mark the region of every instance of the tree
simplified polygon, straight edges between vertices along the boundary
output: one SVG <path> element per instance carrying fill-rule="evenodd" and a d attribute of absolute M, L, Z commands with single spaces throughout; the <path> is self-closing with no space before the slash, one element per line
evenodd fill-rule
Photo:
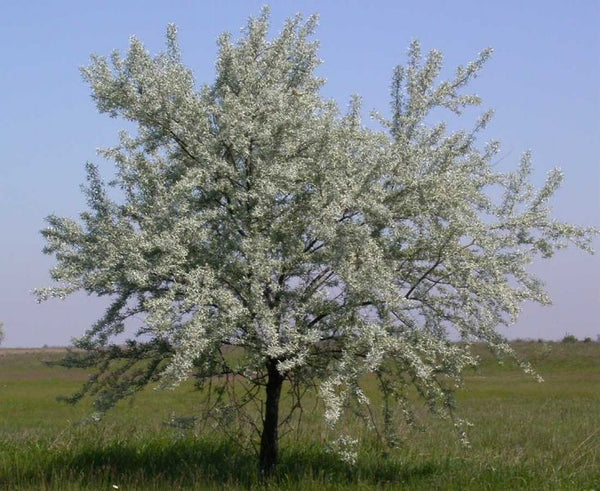
<path fill-rule="evenodd" d="M 437 82 L 443 57 L 435 50 L 423 58 L 417 41 L 410 46 L 408 64 L 393 71 L 390 119 L 374 114 L 382 129 L 374 130 L 362 123 L 360 99 L 354 96 L 345 115 L 318 93 L 325 82 L 313 73 L 319 64 L 316 42 L 311 40 L 317 18 L 288 20 L 279 36 L 269 41 L 267 10 L 250 20 L 240 40 L 221 35 L 215 82 L 198 88 L 190 71 L 182 63 L 174 26 L 168 28 L 166 52 L 153 58 L 135 38 L 126 56 L 95 57 L 83 73 L 100 111 L 136 123 L 136 134 L 121 133 L 119 145 L 101 152 L 116 163 L 116 176 L 107 188 L 95 166 L 88 163 L 87 210 L 76 220 L 49 215 L 45 251 L 57 258 L 51 277 L 61 285 L 37 290 L 40 301 L 82 290 L 112 300 L 104 316 L 74 344 L 87 355 L 72 354 L 64 363 L 93 365 L 99 369 L 75 399 L 92 392 L 101 410 L 155 381 L 174 385 L 193 375 L 205 389 L 218 382 L 243 384 L 246 393 L 222 388 L 216 393 L 219 406 L 241 411 L 248 401 L 260 401 L 258 422 L 245 415 L 260 433 L 259 467 L 264 476 L 270 475 L 277 465 L 281 394 L 289 389 L 294 410 L 307 386 L 317 387 L 327 423 L 333 428 L 351 404 L 371 418 L 369 399 L 361 385 L 365 374 L 374 374 L 383 393 L 383 424 L 391 425 L 394 406 L 410 416 L 406 388 L 414 385 L 433 410 L 452 415 L 452 392 L 465 368 L 476 363 L 468 344 L 474 340 L 485 342 L 498 353 L 513 353 L 496 329 L 515 320 L 524 301 L 549 303 L 541 283 L 526 270 L 535 257 L 547 258 L 570 242 L 588 251 L 594 231 L 552 220 L 548 202 L 562 178 L 555 169 L 538 192 L 529 184 L 530 156 L 525 154 L 517 171 L 503 174 L 494 170 L 497 142 L 478 147 L 476 137 L 493 115 L 486 111 L 472 130 L 449 132 L 444 123 L 428 125 L 430 112 L 441 107 L 459 115 L 465 107 L 481 104 L 478 97 L 461 93 L 492 53 L 487 49 L 448 81 Z M 124 344 L 116 343 L 132 316 L 143 316 L 143 326 Z M 457 333 L 465 343 L 451 343 L 450 333 Z M 391 427 L 382 433 L 390 441 Z"/>

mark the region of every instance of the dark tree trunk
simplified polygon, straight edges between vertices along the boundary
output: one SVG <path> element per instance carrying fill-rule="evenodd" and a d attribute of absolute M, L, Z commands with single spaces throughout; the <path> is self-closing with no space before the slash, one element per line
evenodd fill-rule
<path fill-rule="evenodd" d="M 272 359 L 267 361 L 268 378 L 266 388 L 266 407 L 262 433 L 259 460 L 259 471 L 261 478 L 267 478 L 273 474 L 278 462 L 278 416 L 280 396 L 284 378 L 277 369 L 277 361 Z"/>

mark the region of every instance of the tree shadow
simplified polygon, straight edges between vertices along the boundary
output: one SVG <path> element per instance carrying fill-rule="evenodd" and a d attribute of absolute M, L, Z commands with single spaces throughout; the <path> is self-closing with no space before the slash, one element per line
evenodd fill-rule
<path fill-rule="evenodd" d="M 359 457 L 355 464 L 350 464 L 343 461 L 336 455 L 321 446 L 314 445 L 284 450 L 278 470 L 278 476 L 289 482 L 295 482 L 299 483 L 307 478 L 323 483 L 344 484 L 350 485 L 359 483 L 376 486 L 408 483 L 418 481 L 427 480 L 441 471 L 434 463 L 425 461 L 417 465 L 404 462 L 400 459 L 373 453 Z"/>
<path fill-rule="evenodd" d="M 228 487 L 254 488 L 258 486 L 257 459 L 254 453 L 243 450 L 233 443 L 223 440 L 215 441 L 186 438 L 139 441 L 122 441 L 110 442 L 99 446 L 85 445 L 56 450 L 44 463 L 43 468 L 32 469 L 30 476 L 21 475 L 22 482 L 34 483 L 41 480 L 51 487 L 58 485 L 63 481 L 79 483 L 83 487 L 113 483 L 125 487 L 138 489 L 164 487 L 177 488 Z M 318 445 L 299 445 L 295 447 L 283 449 L 279 466 L 271 484 L 299 487 L 306 481 L 315 486 L 319 484 L 351 485 L 355 483 L 377 486 L 427 480 L 441 471 L 434 464 L 425 462 L 421 465 L 404 464 L 397 459 L 369 457 L 358 461 L 355 465 L 347 464 Z"/>

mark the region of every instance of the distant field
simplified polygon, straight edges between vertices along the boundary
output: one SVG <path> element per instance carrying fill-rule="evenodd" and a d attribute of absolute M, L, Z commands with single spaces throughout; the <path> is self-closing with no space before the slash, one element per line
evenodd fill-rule
<path fill-rule="evenodd" d="M 363 436 L 358 463 L 352 468 L 328 453 L 319 442 L 326 431 L 317 415 L 308 415 L 302 432 L 282 440 L 282 462 L 272 489 L 379 489 L 438 490 L 529 489 L 600 490 L 600 342 L 548 343 L 527 342 L 514 345 L 518 352 L 531 361 L 546 381 L 540 385 L 509 362 L 501 366 L 482 348 L 482 366 L 466 378 L 465 388 L 458 395 L 460 415 L 474 424 L 469 433 L 471 448 L 461 447 L 449 422 L 436 420 L 420 410 L 421 429 L 402 428 L 402 446 L 382 457 L 368 433 Z M 0 489 L 116 489 L 137 490 L 168 489 L 257 489 L 255 456 L 218 433 L 207 431 L 186 434 L 165 424 L 172 415 L 194 415 L 200 398 L 190 384 L 173 391 L 148 390 L 121 404 L 101 422 L 91 421 L 89 400 L 73 407 L 56 400 L 56 396 L 72 394 L 86 378 L 86 372 L 47 366 L 43 361 L 61 357 L 61 348 L 33 350 L 0 349 Z"/>

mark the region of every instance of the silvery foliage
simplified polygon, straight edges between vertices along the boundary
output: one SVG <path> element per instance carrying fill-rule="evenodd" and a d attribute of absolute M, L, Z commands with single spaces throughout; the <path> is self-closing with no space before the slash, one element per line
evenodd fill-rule
<path fill-rule="evenodd" d="M 460 384 L 462 370 L 477 363 L 469 348 L 470 341 L 486 341 L 496 352 L 512 354 L 497 328 L 515 322 L 523 301 L 550 303 L 541 283 L 526 268 L 536 257 L 548 257 L 570 243 L 588 251 L 593 231 L 551 219 L 549 200 L 562 181 L 560 170 L 552 170 L 540 191 L 530 185 L 531 158 L 525 154 L 517 171 L 503 174 L 493 167 L 500 148 L 497 141 L 478 146 L 476 138 L 492 117 L 486 111 L 471 131 L 449 131 L 444 124 L 427 124 L 432 110 L 443 108 L 457 114 L 481 101 L 461 91 L 476 76 L 492 52 L 488 49 L 446 81 L 438 82 L 443 57 L 436 50 L 423 57 L 416 41 L 410 46 L 407 66 L 395 69 L 392 84 L 392 118 L 373 114 L 384 130 L 372 130 L 362 123 L 360 99 L 354 96 L 345 115 L 319 94 L 325 81 L 314 74 L 320 63 L 312 36 L 317 18 L 289 20 L 277 38 L 269 40 L 267 11 L 250 21 L 239 41 L 224 33 L 219 39 L 215 83 L 199 87 L 189 69 L 182 64 L 174 27 L 168 27 L 167 51 L 153 58 L 135 37 L 126 56 L 95 57 L 83 73 L 100 111 L 136 123 L 136 134 L 121 133 L 119 145 L 101 152 L 116 164 L 116 176 L 107 188 L 94 165 L 88 164 L 88 210 L 77 220 L 49 215 L 45 252 L 57 257 L 52 276 L 60 285 L 36 291 L 40 300 L 83 291 L 112 299 L 106 314 L 74 345 L 89 351 L 91 362 L 106 371 L 114 360 L 123 360 L 112 377 L 95 377 L 88 387 L 105 382 L 98 398 L 106 407 L 152 380 L 174 385 L 193 374 L 208 381 L 214 374 L 235 374 L 255 384 L 264 383 L 266 361 L 273 358 L 290 382 L 316 382 L 327 422 L 333 427 L 350 403 L 369 411 L 370 399 L 361 388 L 361 376 L 374 373 L 383 391 L 386 422 L 395 406 L 411 418 L 406 393 L 414 385 L 432 407 L 446 413 L 452 409 L 451 390 Z M 113 341 L 130 317 L 142 315 L 145 323 L 125 347 Z M 228 361 L 223 350 L 227 346 L 243 347 L 243 355 Z M 450 333 L 456 333 L 465 343 L 449 343 Z"/>

